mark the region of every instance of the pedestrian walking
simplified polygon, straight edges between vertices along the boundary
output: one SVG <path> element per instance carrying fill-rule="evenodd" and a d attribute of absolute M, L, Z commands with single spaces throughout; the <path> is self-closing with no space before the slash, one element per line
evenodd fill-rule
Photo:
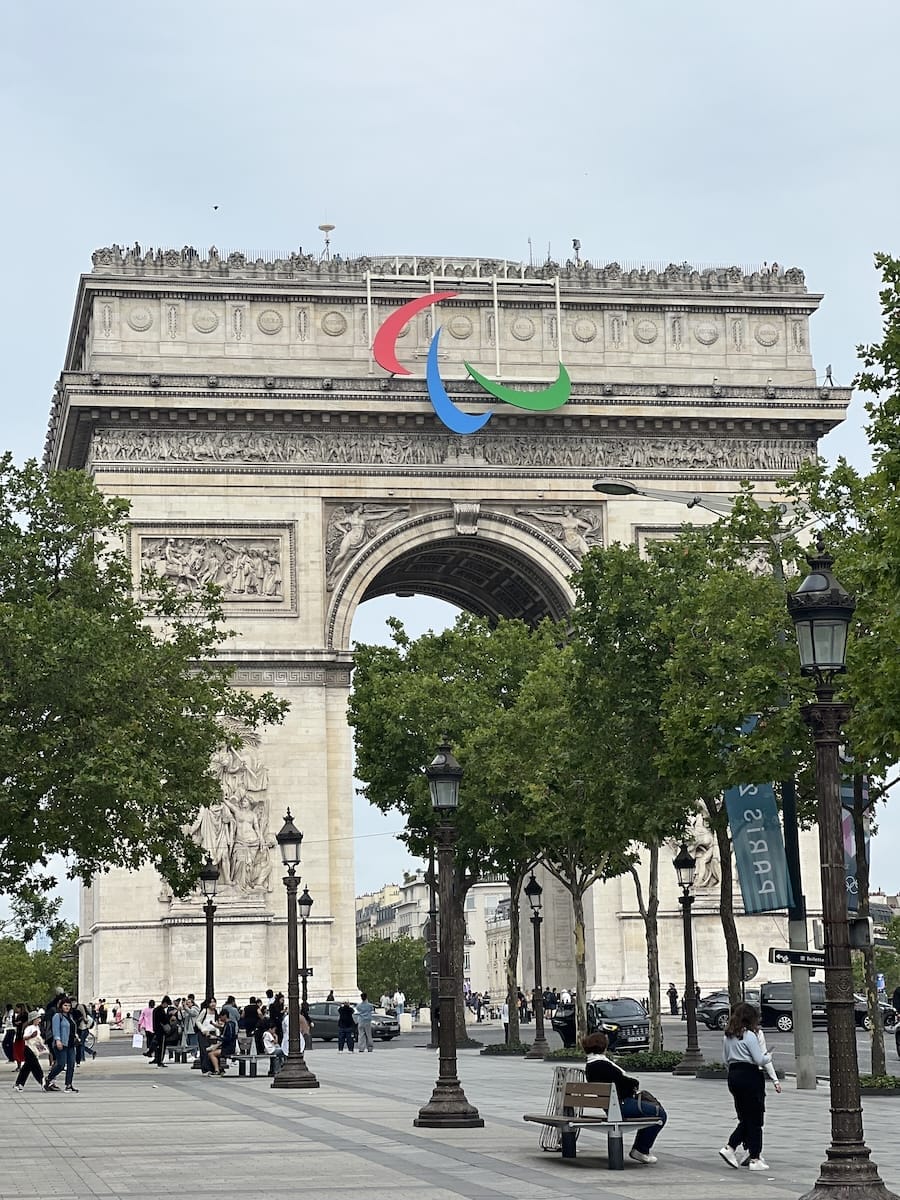
<path fill-rule="evenodd" d="M 345 1046 L 351 1053 L 354 1051 L 355 1033 L 354 1008 L 345 1000 L 338 1008 L 338 1051 L 342 1052 Z"/>
<path fill-rule="evenodd" d="M 501 1019 L 504 1031 L 504 1044 L 508 1044 L 509 1040 L 509 1005 L 507 1000 L 504 1000 L 501 1006 Z"/>
<path fill-rule="evenodd" d="M 392 999 L 393 1006 L 398 1017 L 403 1014 L 406 1000 L 405 994 L 399 986 L 394 993 Z"/>
<path fill-rule="evenodd" d="M 156 1005 L 156 1001 L 151 998 L 141 1012 L 138 1021 L 138 1032 L 145 1034 L 147 1041 L 147 1045 L 143 1053 L 145 1057 L 152 1058 L 154 1051 L 153 1012 Z"/>
<path fill-rule="evenodd" d="M 158 1067 L 166 1067 L 165 1057 L 167 1040 L 172 1031 L 172 1005 L 171 998 L 166 994 L 154 1008 L 152 1018 L 153 1046 L 153 1054 L 152 1063 Z"/>
<path fill-rule="evenodd" d="M 670 1014 L 674 1016 L 678 1016 L 678 990 L 674 982 L 670 982 L 666 993 L 669 1001 L 670 1009 Z"/>
<path fill-rule="evenodd" d="M 43 1091 L 58 1090 L 53 1080 L 60 1074 L 65 1072 L 65 1092 L 77 1094 L 78 1090 L 74 1085 L 74 1076 L 76 1060 L 77 1025 L 72 1012 L 72 1001 L 67 997 L 61 997 L 52 1019 L 52 1029 L 54 1064 L 44 1081 Z"/>
<path fill-rule="evenodd" d="M 769 1171 L 769 1167 L 762 1157 L 762 1148 L 765 1105 L 765 1080 L 767 1075 L 774 1083 L 776 1093 L 782 1092 L 771 1057 L 760 1034 L 758 1010 L 750 1004 L 740 1003 L 733 1008 L 723 1039 L 723 1060 L 728 1067 L 728 1087 L 733 1097 L 738 1123 L 719 1155 L 735 1170 L 746 1163 L 751 1171 Z"/>
<path fill-rule="evenodd" d="M 23 1051 L 23 1061 L 16 1078 L 14 1087 L 17 1092 L 22 1092 L 29 1077 L 33 1076 L 42 1090 L 44 1085 L 44 1074 L 40 1061 L 40 1057 L 49 1053 L 40 1033 L 39 1014 L 36 1010 L 28 1014 L 22 1029 Z"/>
<path fill-rule="evenodd" d="M 2 1051 L 7 1062 L 15 1064 L 12 1047 L 15 1040 L 15 1021 L 13 1015 L 13 1005 L 10 1003 L 6 1003 L 2 1023 Z"/>
<path fill-rule="evenodd" d="M 372 1052 L 373 1048 L 372 1025 L 372 1020 L 375 1010 L 374 1005 L 368 1000 L 366 991 L 360 993 L 360 1000 L 355 1009 L 360 1052 L 365 1048 L 367 1052 Z"/>

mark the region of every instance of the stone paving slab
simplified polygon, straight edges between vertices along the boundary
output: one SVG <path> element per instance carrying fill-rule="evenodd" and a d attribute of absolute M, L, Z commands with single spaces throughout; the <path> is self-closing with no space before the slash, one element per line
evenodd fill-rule
<path fill-rule="evenodd" d="M 412 1119 L 430 1096 L 437 1069 L 437 1055 L 418 1047 L 415 1034 L 367 1055 L 338 1054 L 334 1048 L 316 1048 L 309 1060 L 322 1085 L 319 1090 L 273 1091 L 266 1078 L 205 1078 L 181 1064 L 158 1071 L 139 1057 L 99 1058 L 78 1071 L 79 1095 L 41 1094 L 32 1082 L 23 1094 L 13 1092 L 11 1071 L 0 1075 L 0 1126 L 3 1130 L 0 1200 L 83 1200 L 93 1197 L 151 1200 L 284 1200 L 288 1197 L 336 1200 L 661 1200 L 729 1200 L 733 1197 L 774 1200 L 800 1196 L 814 1184 L 829 1136 L 828 1088 L 796 1093 L 790 1081 L 780 1097 L 769 1091 L 764 1153 L 772 1171 L 753 1175 L 728 1169 L 716 1153 L 735 1123 L 725 1083 L 653 1075 L 644 1079 L 669 1109 L 669 1123 L 657 1142 L 658 1164 L 645 1167 L 627 1160 L 624 1172 L 607 1171 L 605 1135 L 581 1134 L 578 1159 L 569 1162 L 539 1149 L 540 1127 L 522 1122 L 523 1112 L 544 1112 L 552 1074 L 552 1065 L 460 1053 L 460 1074 L 467 1096 L 485 1119 L 485 1129 L 446 1131 L 414 1129 Z M 896 1137 L 900 1100 L 868 1097 L 864 1112 L 867 1141 L 888 1187 L 900 1186 L 900 1140 Z"/>

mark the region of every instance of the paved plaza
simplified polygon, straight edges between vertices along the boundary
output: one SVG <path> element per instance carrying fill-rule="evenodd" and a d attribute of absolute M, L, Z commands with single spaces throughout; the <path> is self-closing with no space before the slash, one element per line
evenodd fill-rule
<path fill-rule="evenodd" d="M 798 1197 L 813 1184 L 829 1136 L 828 1090 L 798 1094 L 789 1079 L 780 1098 L 770 1091 L 764 1153 L 772 1172 L 753 1175 L 728 1169 L 716 1154 L 733 1126 L 733 1110 L 724 1082 L 684 1080 L 661 1074 L 644 1079 L 669 1109 L 669 1123 L 657 1142 L 659 1164 L 645 1167 L 629 1161 L 621 1174 L 606 1169 L 606 1136 L 582 1134 L 575 1162 L 539 1149 L 540 1127 L 522 1122 L 523 1112 L 544 1112 L 554 1067 L 549 1064 L 460 1053 L 460 1075 L 467 1094 L 486 1121 L 483 1129 L 442 1132 L 413 1128 L 413 1117 L 430 1096 L 437 1069 L 437 1055 L 421 1046 L 426 1037 L 417 1031 L 370 1054 L 338 1054 L 333 1044 L 317 1046 L 308 1058 L 322 1085 L 314 1091 L 273 1091 L 265 1078 L 206 1078 L 182 1065 L 154 1069 L 138 1054 L 107 1054 L 77 1071 L 78 1095 L 41 1094 L 32 1082 L 24 1093 L 15 1093 L 8 1070 L 0 1096 L 4 1148 L 0 1198 L 27 1197 L 36 1200 L 73 1197 L 214 1198 L 218 1200 L 278 1200 L 297 1196 L 328 1200 L 653 1200 L 721 1200 L 745 1196 L 768 1200 Z M 866 1138 L 888 1187 L 900 1187 L 900 1144 L 896 1136 L 898 1100 L 871 1097 L 865 1101 Z"/>

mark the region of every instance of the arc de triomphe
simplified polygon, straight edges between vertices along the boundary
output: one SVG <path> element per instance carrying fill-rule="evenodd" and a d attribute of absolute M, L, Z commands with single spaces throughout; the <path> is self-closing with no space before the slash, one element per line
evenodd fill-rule
<path fill-rule="evenodd" d="M 216 971 L 220 986 L 241 995 L 285 983 L 284 902 L 277 851 L 269 845 L 288 805 L 305 835 L 302 875 L 315 899 L 310 931 L 311 994 L 355 988 L 351 741 L 345 713 L 352 665 L 349 628 L 359 602 L 383 594 L 424 593 L 487 616 L 562 617 L 572 601 L 568 577 L 586 548 L 612 540 L 642 542 L 677 528 L 685 512 L 668 503 L 600 498 L 590 487 L 599 473 L 658 488 L 731 493 L 742 478 L 766 484 L 792 471 L 845 415 L 849 391 L 816 386 L 807 325 L 821 298 L 807 292 L 802 271 L 670 268 L 660 271 L 579 264 L 538 268 L 466 258 L 320 259 L 300 254 L 272 260 L 113 246 L 93 254 L 93 270 L 80 280 L 64 369 L 57 385 L 46 448 L 48 466 L 89 468 L 102 488 L 132 501 L 131 561 L 167 574 L 187 589 L 209 579 L 221 585 L 233 639 L 225 652 L 241 687 L 271 689 L 292 702 L 286 722 L 213 765 L 224 789 L 222 806 L 192 828 L 218 858 L 225 880 L 217 900 Z M 80 992 L 135 1002 L 166 989 L 174 994 L 201 989 L 203 927 L 199 899 L 177 902 L 151 870 L 104 874 L 81 898 Z M 535 393 L 555 382 L 561 360 L 573 381 L 567 404 L 545 413 L 492 402 L 463 364 L 520 392 Z M 396 333 L 396 360 L 409 375 L 390 374 L 373 360 L 372 342 L 383 321 L 400 306 L 434 291 L 456 294 L 419 309 Z M 453 404 L 466 413 L 493 413 L 477 433 L 457 434 L 439 419 L 423 378 L 437 325 L 432 364 Z"/>

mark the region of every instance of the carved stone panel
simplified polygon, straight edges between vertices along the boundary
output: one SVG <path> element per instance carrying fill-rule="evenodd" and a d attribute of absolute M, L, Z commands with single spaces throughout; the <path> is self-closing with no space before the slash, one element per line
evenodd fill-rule
<path fill-rule="evenodd" d="M 268 807 L 268 770 L 261 762 L 258 754 L 259 736 L 247 728 L 239 728 L 238 732 L 243 741 L 241 748 L 222 747 L 212 757 L 210 768 L 221 789 L 221 799 L 200 810 L 192 822 L 184 827 L 185 831 L 207 854 L 219 871 L 219 901 L 240 895 L 272 891 L 272 851 L 277 843 L 270 830 Z"/>
<path fill-rule="evenodd" d="M 385 528 L 397 523 L 409 514 L 409 506 L 373 504 L 339 505 L 327 514 L 325 542 L 326 556 L 326 586 L 329 591 L 333 589 L 337 581 L 352 561 L 368 542 Z"/>
<path fill-rule="evenodd" d="M 579 560 L 590 548 L 603 544 L 602 507 L 563 505 L 550 505 L 537 508 L 515 508 L 516 514 L 525 518 L 555 539 Z"/>
<path fill-rule="evenodd" d="M 223 606 L 230 617 L 258 615 L 296 615 L 294 524 L 268 525 L 182 522 L 163 526 L 134 523 L 131 533 L 131 555 L 136 578 L 146 573 L 164 578 L 185 594 L 196 594 L 208 583 L 221 589 Z"/>

